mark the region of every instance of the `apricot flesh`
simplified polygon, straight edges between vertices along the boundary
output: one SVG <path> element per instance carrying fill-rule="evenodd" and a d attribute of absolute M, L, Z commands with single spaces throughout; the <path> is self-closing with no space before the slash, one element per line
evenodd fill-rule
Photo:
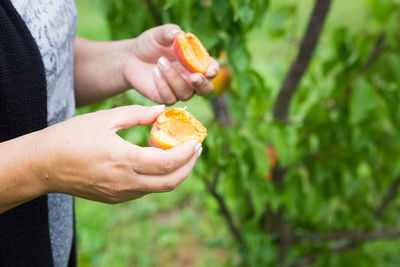
<path fill-rule="evenodd" d="M 154 144 L 158 147 L 164 149 L 169 149 L 177 146 L 191 140 L 195 140 L 201 143 L 205 138 L 207 134 L 206 128 L 191 114 L 183 108 L 171 108 L 160 113 L 157 119 L 153 125 L 151 132 L 151 138 Z"/>
<path fill-rule="evenodd" d="M 198 38 L 194 34 L 190 33 L 180 33 L 176 35 L 174 42 L 174 51 L 177 58 L 180 62 L 187 69 L 192 72 L 198 72 L 204 74 L 207 70 L 210 64 L 209 54 Z"/>

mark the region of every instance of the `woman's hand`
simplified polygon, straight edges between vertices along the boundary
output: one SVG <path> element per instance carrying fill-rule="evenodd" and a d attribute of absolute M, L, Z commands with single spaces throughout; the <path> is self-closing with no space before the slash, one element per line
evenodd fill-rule
<path fill-rule="evenodd" d="M 210 80 L 216 76 L 219 70 L 218 62 L 211 58 L 211 63 L 205 75 L 198 73 L 192 73 L 185 69 L 183 65 L 176 59 L 173 48 L 174 36 L 182 30 L 176 25 L 168 24 L 153 28 L 143 33 L 133 41 L 130 54 L 123 67 L 123 75 L 126 81 L 140 93 L 157 103 L 170 105 L 179 100 L 189 100 L 195 92 L 199 95 L 206 95 L 214 88 Z"/>
<path fill-rule="evenodd" d="M 130 88 L 135 88 L 138 92 L 157 103 L 170 105 L 179 100 L 189 100 L 195 92 L 200 95 L 206 95 L 212 90 L 213 86 L 210 79 L 216 76 L 219 70 L 218 62 L 211 58 L 211 64 L 205 75 L 198 73 L 192 73 L 187 70 L 176 60 L 173 48 L 173 42 L 176 34 L 181 31 L 179 26 L 168 24 L 148 30 L 135 39 L 107 42 L 95 42 L 76 37 L 74 51 L 74 75 L 76 106 L 84 106 L 110 97 L 121 93 Z"/>
<path fill-rule="evenodd" d="M 133 127 L 137 125 L 145 125 L 153 123 L 163 107 L 126 106 L 108 110 L 100 111 L 76 117 L 65 122 L 54 125 L 42 131 L 38 137 L 41 141 L 37 144 L 36 155 L 32 156 L 33 162 L 41 162 L 39 175 L 45 178 L 46 193 L 55 192 L 60 192 L 92 200 L 110 203 L 118 203 L 138 198 L 148 193 L 171 191 L 177 186 L 188 176 L 201 152 L 201 145 L 196 141 L 191 141 L 170 150 L 163 150 L 152 147 L 140 147 L 124 140 L 115 133 L 120 130 Z"/>

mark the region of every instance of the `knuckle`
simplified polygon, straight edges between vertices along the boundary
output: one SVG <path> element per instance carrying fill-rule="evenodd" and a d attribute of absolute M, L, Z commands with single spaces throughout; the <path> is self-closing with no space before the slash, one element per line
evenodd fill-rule
<path fill-rule="evenodd" d="M 172 100 L 167 100 L 165 104 L 169 106 L 170 106 L 176 103 L 176 99 Z"/>
<path fill-rule="evenodd" d="M 120 153 L 119 153 L 115 150 L 110 150 L 105 152 L 107 159 L 112 165 L 114 167 L 120 167 L 121 165 L 121 157 Z"/>
<path fill-rule="evenodd" d="M 179 184 L 177 181 L 169 181 L 171 182 L 166 183 L 164 187 L 164 188 L 166 192 L 170 192 L 176 189 Z"/>
<path fill-rule="evenodd" d="M 109 163 L 108 164 L 113 170 L 117 171 L 121 171 L 125 173 L 127 172 L 131 172 L 130 164 L 129 163 L 128 159 L 130 155 L 127 153 L 122 153 L 116 150 L 112 150 L 108 152 L 107 153 L 107 158 Z"/>
<path fill-rule="evenodd" d="M 212 83 L 211 82 L 207 82 L 202 88 L 200 88 L 199 92 L 202 96 L 206 95 L 212 91 L 213 87 Z"/>
<path fill-rule="evenodd" d="M 140 110 L 143 109 L 143 106 L 139 105 L 133 105 L 125 107 L 129 110 L 127 111 L 130 111 L 135 112 Z"/>
<path fill-rule="evenodd" d="M 193 92 L 189 91 L 188 92 L 182 93 L 181 97 L 180 95 L 180 100 L 181 100 L 185 101 L 190 99 L 193 95 Z"/>
<path fill-rule="evenodd" d="M 172 95 L 168 97 L 167 97 L 165 101 L 165 104 L 168 105 L 172 105 L 176 103 L 177 102 L 177 98 L 173 95 Z"/>
<path fill-rule="evenodd" d="M 174 162 L 171 158 L 167 158 L 165 159 L 161 161 L 160 161 L 159 165 L 159 169 L 165 173 L 168 173 L 172 171 L 174 167 Z"/>

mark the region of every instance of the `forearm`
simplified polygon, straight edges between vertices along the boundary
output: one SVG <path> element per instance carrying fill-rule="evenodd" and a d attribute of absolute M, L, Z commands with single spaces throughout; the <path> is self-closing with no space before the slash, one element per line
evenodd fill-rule
<path fill-rule="evenodd" d="M 38 136 L 41 134 L 37 132 L 26 135 L 4 142 L 0 143 L 0 213 L 4 212 L 23 203 L 38 197 L 46 193 L 46 177 L 42 172 L 42 164 L 37 154 Z"/>
<path fill-rule="evenodd" d="M 130 88 L 123 76 L 123 68 L 134 39 L 110 42 L 96 42 L 77 37 L 76 36 L 75 40 L 74 61 L 75 95 L 77 106 L 83 106 L 105 99 L 123 92 Z"/>

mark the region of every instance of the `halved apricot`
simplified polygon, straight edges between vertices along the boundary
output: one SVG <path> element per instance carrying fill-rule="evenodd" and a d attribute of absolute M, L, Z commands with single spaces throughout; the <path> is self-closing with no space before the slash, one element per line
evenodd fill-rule
<path fill-rule="evenodd" d="M 174 42 L 174 51 L 177 58 L 189 71 L 194 72 L 205 73 L 207 70 L 210 64 L 209 54 L 198 38 L 194 34 L 190 33 L 180 33 L 176 35 Z"/>
<path fill-rule="evenodd" d="M 204 140 L 207 135 L 207 131 L 205 127 L 189 112 L 182 108 L 171 108 L 160 113 L 157 119 L 153 125 L 151 132 L 151 138 L 154 144 L 158 147 L 163 149 L 167 149 L 175 147 L 187 141 L 191 140 L 195 140 L 200 143 Z"/>
<path fill-rule="evenodd" d="M 230 89 L 231 85 L 231 74 L 229 68 L 226 66 L 221 66 L 218 74 L 212 81 L 214 88 L 214 90 L 219 97 L 221 95 Z"/>

